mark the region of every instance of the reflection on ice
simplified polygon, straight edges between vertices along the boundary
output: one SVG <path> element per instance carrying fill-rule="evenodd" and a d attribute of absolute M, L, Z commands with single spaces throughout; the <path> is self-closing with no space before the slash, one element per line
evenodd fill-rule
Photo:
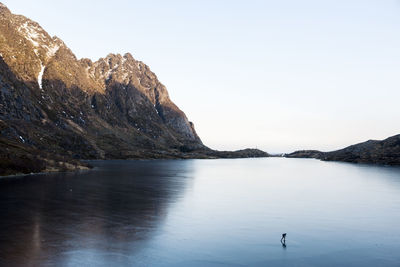
<path fill-rule="evenodd" d="M 400 232 L 396 223 L 400 220 L 400 168 L 394 168 L 293 159 L 268 158 L 262 159 L 219 160 L 113 161 L 95 161 L 96 169 L 88 172 L 38 175 L 0 180 L 0 265 L 99 266 L 123 266 L 127 265 L 150 266 L 211 266 L 215 265 L 290 266 L 294 264 L 301 266 L 319 265 L 329 263 L 333 266 L 338 265 L 373 266 L 378 265 L 399 266 Z M 286 241 L 278 242 L 286 230 L 290 236 Z"/>

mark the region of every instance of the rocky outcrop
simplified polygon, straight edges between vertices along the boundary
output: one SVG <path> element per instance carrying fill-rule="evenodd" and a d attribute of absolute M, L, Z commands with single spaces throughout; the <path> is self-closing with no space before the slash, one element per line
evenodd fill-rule
<path fill-rule="evenodd" d="M 218 158 L 252 158 L 265 157 L 269 157 L 271 156 L 267 153 L 258 149 L 242 149 L 244 150 L 228 151 L 214 151 L 211 153 L 209 153 L 209 155 L 213 155 Z"/>
<path fill-rule="evenodd" d="M 1 157 L 13 157 L 16 142 L 27 151 L 40 151 L 64 157 L 80 159 L 141 158 L 161 158 L 214 157 L 216 152 L 204 146 L 193 126 L 184 113 L 169 98 L 168 91 L 146 64 L 133 58 L 131 54 L 111 54 L 94 62 L 88 59 L 78 59 L 62 40 L 56 37 L 52 37 L 37 23 L 23 16 L 13 14 L 0 2 L 0 112 L 2 147 Z"/>
<path fill-rule="evenodd" d="M 344 148 L 336 151 L 328 152 L 324 152 L 308 150 L 304 151 L 298 151 L 284 155 L 287 157 L 315 158 L 327 161 L 338 161 L 358 163 L 366 163 L 390 165 L 400 165 L 400 135 L 396 135 L 383 140 L 371 140 Z"/>
<path fill-rule="evenodd" d="M 320 158 L 323 153 L 323 152 L 316 150 L 300 150 L 288 154 L 284 154 L 284 157 L 291 158 Z"/>

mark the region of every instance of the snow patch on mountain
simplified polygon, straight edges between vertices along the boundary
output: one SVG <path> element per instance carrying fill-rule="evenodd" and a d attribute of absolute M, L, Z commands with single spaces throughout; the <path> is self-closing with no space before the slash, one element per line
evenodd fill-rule
<path fill-rule="evenodd" d="M 36 55 L 39 56 L 38 49 L 43 48 L 48 58 L 50 58 L 54 56 L 58 50 L 59 50 L 60 46 L 57 42 L 58 37 L 57 39 L 56 37 L 52 39 L 51 39 L 43 33 L 43 29 L 39 26 L 37 26 L 33 24 L 28 21 L 25 21 L 18 29 L 18 30 L 26 39 L 32 43 L 35 48 L 34 50 Z"/>
<path fill-rule="evenodd" d="M 48 50 L 47 52 L 47 56 L 49 57 L 53 57 L 59 49 L 60 47 L 60 46 L 56 44 L 50 47 L 46 46 L 47 50 Z"/>
<path fill-rule="evenodd" d="M 41 88 L 39 89 L 43 89 L 42 86 L 42 80 L 45 68 L 45 66 L 41 64 L 41 69 L 38 75 L 38 79 L 37 77 L 39 87 Z"/>
<path fill-rule="evenodd" d="M 39 37 L 42 37 L 40 33 L 38 33 L 38 28 L 29 24 L 28 22 L 23 23 L 18 29 L 19 32 L 23 34 L 24 34 L 25 38 L 31 42 L 35 47 L 38 47 L 39 45 Z"/>

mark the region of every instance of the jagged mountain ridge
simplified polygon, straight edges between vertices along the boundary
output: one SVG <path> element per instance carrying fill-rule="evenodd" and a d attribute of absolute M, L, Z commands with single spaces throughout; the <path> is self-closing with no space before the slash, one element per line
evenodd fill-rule
<path fill-rule="evenodd" d="M 122 158 L 139 156 L 138 149 L 168 151 L 189 151 L 197 149 L 206 149 L 185 115 L 170 99 L 165 86 L 159 82 L 155 74 L 143 62 L 135 60 L 129 52 L 123 56 L 111 54 L 94 62 L 88 59 L 78 60 L 69 48 L 57 37 L 52 37 L 37 23 L 23 16 L 12 14 L 5 5 L 0 4 L 0 60 L 1 67 L 0 118 L 3 122 L 2 136 L 15 141 L 26 143 L 47 151 L 49 143 L 54 146 L 52 150 L 67 153 L 78 158 Z M 69 144 L 59 138 L 47 135 L 52 131 L 67 140 L 73 139 L 75 143 Z"/>
<path fill-rule="evenodd" d="M 236 151 L 217 151 L 210 149 L 204 145 L 186 116 L 169 98 L 168 91 L 146 64 L 133 58 L 131 54 L 111 54 L 94 62 L 89 59 L 78 59 L 62 40 L 55 36 L 51 37 L 39 24 L 21 15 L 12 14 L 6 6 L 0 3 L 0 147 L 0 175 L 76 168 L 87 168 L 86 164 L 73 159 L 179 158 L 215 158 L 266 157 L 268 153 L 255 149 L 247 149 Z"/>

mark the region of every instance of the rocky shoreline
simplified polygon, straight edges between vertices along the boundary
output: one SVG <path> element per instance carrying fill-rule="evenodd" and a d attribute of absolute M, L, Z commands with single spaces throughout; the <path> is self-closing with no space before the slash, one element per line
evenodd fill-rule
<path fill-rule="evenodd" d="M 39 150 L 33 147 L 14 142 L 0 137 L 0 144 L 2 148 L 0 152 L 0 176 L 4 176 L 21 174 L 21 175 L 34 173 L 75 171 L 92 169 L 90 163 L 83 162 L 86 160 L 92 160 L 97 159 L 104 160 L 121 159 L 126 160 L 131 159 L 135 159 L 139 160 L 144 159 L 207 159 L 230 158 L 241 158 L 268 157 L 269 153 L 256 149 L 247 149 L 235 151 L 218 151 L 206 148 L 201 150 L 196 150 L 188 152 L 182 152 L 178 150 L 161 150 L 139 149 L 124 157 L 94 158 L 87 158 L 75 159 L 71 157 L 54 153 L 54 154 Z"/>

